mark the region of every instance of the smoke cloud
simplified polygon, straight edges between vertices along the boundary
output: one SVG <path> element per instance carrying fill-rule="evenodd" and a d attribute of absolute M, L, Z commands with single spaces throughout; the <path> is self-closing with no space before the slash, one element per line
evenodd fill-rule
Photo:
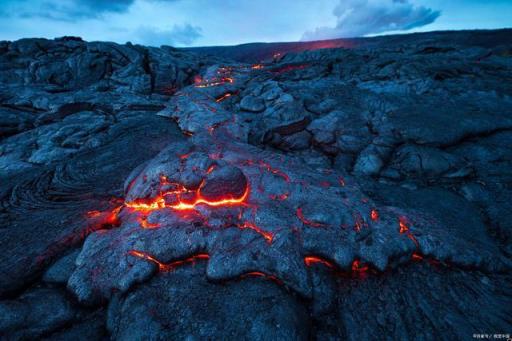
<path fill-rule="evenodd" d="M 440 16 L 441 12 L 424 6 L 417 6 L 406 0 L 340 0 L 339 4 L 334 8 L 333 13 L 337 18 L 337 23 L 335 27 L 319 27 L 312 31 L 305 32 L 301 40 L 317 40 L 364 36 L 370 34 L 376 34 L 391 31 L 403 31 L 427 25 L 435 21 Z"/>

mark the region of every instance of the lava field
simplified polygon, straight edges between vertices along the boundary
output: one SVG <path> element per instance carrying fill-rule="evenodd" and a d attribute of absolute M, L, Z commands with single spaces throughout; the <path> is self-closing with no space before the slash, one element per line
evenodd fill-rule
<path fill-rule="evenodd" d="M 261 339 L 436 340 L 471 339 L 475 333 L 512 333 L 512 30 L 423 33 L 322 43 L 267 44 L 222 48 L 182 49 L 86 41 L 73 37 L 0 41 L 0 340 L 68 340 Z"/>

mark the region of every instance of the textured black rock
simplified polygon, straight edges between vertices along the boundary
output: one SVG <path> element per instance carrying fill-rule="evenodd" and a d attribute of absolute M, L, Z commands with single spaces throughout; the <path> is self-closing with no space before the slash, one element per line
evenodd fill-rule
<path fill-rule="evenodd" d="M 421 34 L 350 40 L 349 48 L 317 49 L 342 42 L 240 46 L 221 51 L 212 48 L 186 50 L 85 42 L 78 39 L 30 39 L 0 43 L 0 246 L 0 335 L 8 339 L 177 339 L 192 338 L 219 339 L 470 339 L 474 333 L 507 333 L 511 331 L 512 181 L 512 31 L 477 31 Z M 243 64 L 252 60 L 246 51 L 256 56 L 277 56 L 261 64 Z M 224 51 L 233 51 L 229 62 Z"/>

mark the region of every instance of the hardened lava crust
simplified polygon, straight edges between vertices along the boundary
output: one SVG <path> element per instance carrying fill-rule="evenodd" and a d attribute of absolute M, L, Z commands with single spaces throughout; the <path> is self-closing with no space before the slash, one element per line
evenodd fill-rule
<path fill-rule="evenodd" d="M 264 44 L 253 61 L 241 50 L 155 48 L 129 44 L 89 43 L 74 37 L 0 42 L 0 238 L 2 249 L 0 268 L 0 334 L 9 339 L 343 339 L 379 339 L 385 334 L 394 339 L 470 339 L 474 333 L 506 333 L 512 330 L 511 238 L 512 229 L 512 31 L 502 30 L 429 33 L 351 40 L 335 49 L 307 42 L 284 51 L 282 44 Z"/>

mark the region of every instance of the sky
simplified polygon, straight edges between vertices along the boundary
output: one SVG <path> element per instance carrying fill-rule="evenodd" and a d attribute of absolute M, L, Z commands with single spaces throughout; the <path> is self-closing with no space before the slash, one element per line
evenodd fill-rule
<path fill-rule="evenodd" d="M 512 0 L 103 0 L 0 0 L 0 40 L 15 40 L 28 37 L 53 38 L 63 36 L 79 36 L 88 41 L 114 41 L 120 43 L 130 42 L 153 46 L 168 45 L 180 47 L 193 46 L 230 45 L 253 42 L 302 41 L 439 30 L 484 29 L 512 27 Z"/>

